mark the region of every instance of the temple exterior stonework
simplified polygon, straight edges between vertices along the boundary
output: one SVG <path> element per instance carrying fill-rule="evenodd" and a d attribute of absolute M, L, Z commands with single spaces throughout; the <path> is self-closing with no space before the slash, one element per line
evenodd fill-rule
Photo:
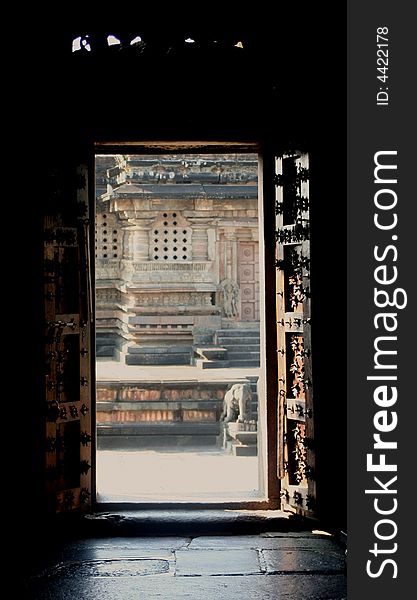
<path fill-rule="evenodd" d="M 204 368 L 220 366 L 259 366 L 259 278 L 257 156 L 253 154 L 226 154 L 190 155 L 101 155 L 96 157 L 96 333 L 98 358 L 120 360 L 129 365 L 168 365 L 195 364 Z"/>

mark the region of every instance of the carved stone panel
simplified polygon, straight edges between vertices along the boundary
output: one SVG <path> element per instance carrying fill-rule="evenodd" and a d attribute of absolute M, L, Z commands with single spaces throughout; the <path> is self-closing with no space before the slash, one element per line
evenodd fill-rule
<path fill-rule="evenodd" d="M 241 320 L 246 321 L 250 321 L 259 320 L 259 277 L 258 248 L 256 242 L 240 242 L 238 256 L 238 272 L 240 291 L 241 307 L 240 305 Z"/>

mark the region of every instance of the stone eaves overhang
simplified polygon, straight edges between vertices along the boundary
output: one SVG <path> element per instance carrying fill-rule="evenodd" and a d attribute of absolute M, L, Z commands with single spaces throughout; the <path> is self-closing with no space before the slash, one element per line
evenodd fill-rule
<path fill-rule="evenodd" d="M 217 185 L 181 184 L 144 185 L 124 184 L 113 191 L 113 197 L 120 199 L 128 199 L 132 198 L 147 199 L 153 198 L 164 199 L 183 199 L 187 198 L 224 199 L 237 199 L 241 200 L 250 199 L 256 199 L 258 195 L 258 187 L 255 185 Z"/>

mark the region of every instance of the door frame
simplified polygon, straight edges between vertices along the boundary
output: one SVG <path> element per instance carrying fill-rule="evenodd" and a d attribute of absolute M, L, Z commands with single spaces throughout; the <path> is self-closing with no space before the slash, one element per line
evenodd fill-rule
<path fill-rule="evenodd" d="M 148 509 L 163 508 L 176 509 L 196 508 L 219 509 L 243 509 L 260 510 L 280 508 L 280 481 L 277 476 L 278 431 L 278 406 L 276 320 L 275 233 L 275 186 L 274 182 L 275 166 L 274 153 L 258 142 L 208 141 L 108 141 L 97 141 L 91 149 L 88 167 L 89 172 L 90 208 L 90 247 L 94 248 L 95 242 L 95 154 L 146 154 L 193 153 L 197 154 L 222 152 L 227 153 L 251 152 L 258 154 L 258 199 L 260 294 L 260 353 L 262 370 L 258 386 L 258 456 L 259 488 L 265 498 L 253 500 L 230 502 L 225 501 L 201 502 L 133 502 L 103 503 L 97 501 L 96 486 L 97 467 L 96 462 L 97 437 L 96 428 L 96 361 L 95 342 L 96 338 L 95 317 L 95 260 L 90 261 L 90 279 L 92 290 L 91 350 L 90 355 L 91 367 L 92 467 L 92 510 Z"/>

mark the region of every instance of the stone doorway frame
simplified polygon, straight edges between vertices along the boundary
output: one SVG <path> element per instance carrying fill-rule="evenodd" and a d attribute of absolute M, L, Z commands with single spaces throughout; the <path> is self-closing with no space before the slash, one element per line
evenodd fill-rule
<path fill-rule="evenodd" d="M 259 261 L 260 299 L 260 327 L 261 341 L 260 345 L 261 367 L 258 390 L 259 406 L 258 427 L 259 431 L 258 452 L 259 489 L 265 499 L 236 502 L 208 502 L 204 504 L 177 502 L 147 504 L 142 502 L 136 503 L 99 504 L 96 500 L 96 447 L 93 448 L 92 467 L 92 506 L 97 510 L 103 510 L 159 508 L 180 509 L 188 508 L 255 509 L 263 510 L 280 508 L 280 481 L 277 476 L 278 453 L 277 378 L 277 355 L 275 303 L 275 198 L 274 175 L 275 169 L 274 154 L 257 142 L 219 141 L 202 142 L 198 141 L 127 141 L 106 141 L 95 142 L 90 159 L 91 180 L 90 215 L 90 243 L 94 248 L 95 238 L 95 192 L 94 188 L 95 154 L 150 154 L 193 153 L 197 154 L 250 152 L 258 154 L 258 204 L 259 240 Z M 92 377 L 91 395 L 92 419 L 92 427 L 96 428 L 96 377 Z M 95 372 L 95 344 L 92 344 L 90 356 L 93 374 Z M 95 307 L 93 303 L 92 340 L 96 339 L 95 324 Z M 94 303 L 94 266 L 91 270 L 92 299 Z M 93 439 L 97 440 L 96 434 Z"/>

